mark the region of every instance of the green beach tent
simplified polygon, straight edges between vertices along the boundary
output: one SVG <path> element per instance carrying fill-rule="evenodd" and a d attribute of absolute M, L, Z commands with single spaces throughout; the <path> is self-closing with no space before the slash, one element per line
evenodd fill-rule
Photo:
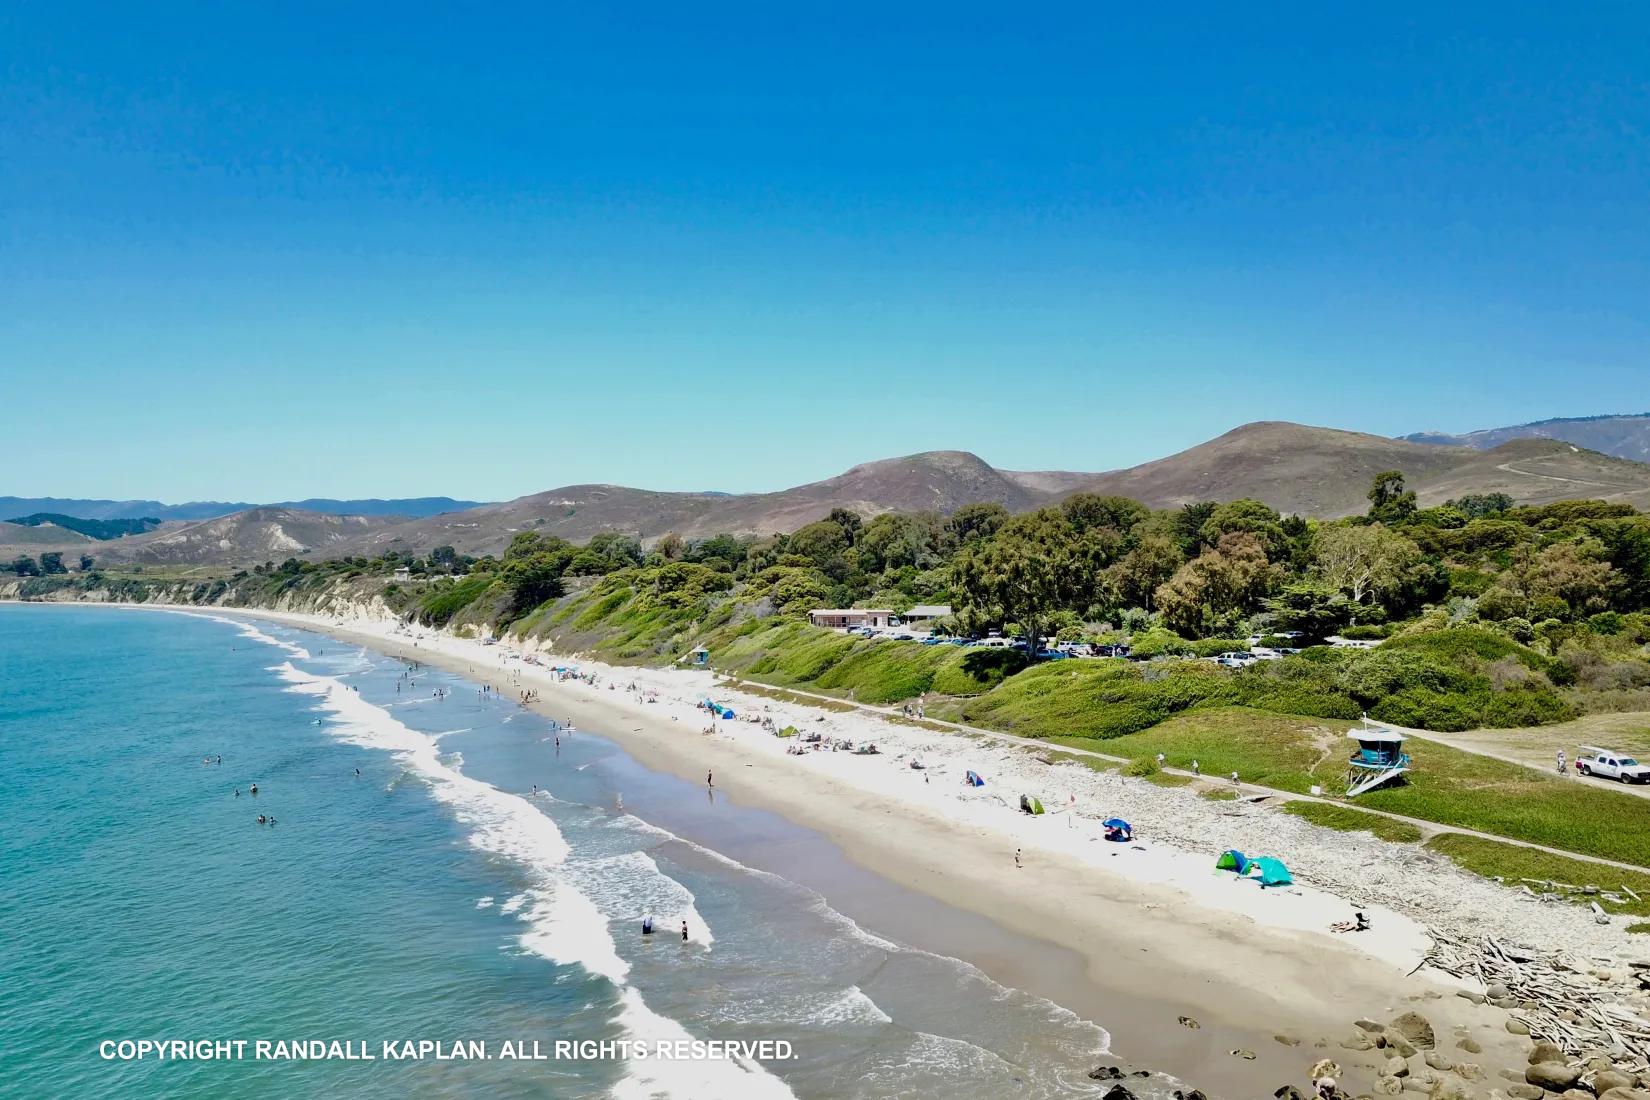
<path fill-rule="evenodd" d="M 1045 813 L 1044 806 L 1036 796 L 1022 795 L 1020 802 L 1022 811 L 1035 815 L 1040 815 Z"/>
<path fill-rule="evenodd" d="M 794 725 L 788 725 L 777 732 L 777 736 L 783 738 L 796 737 L 799 731 Z"/>
<path fill-rule="evenodd" d="M 1227 850 L 1221 854 L 1216 865 L 1217 869 L 1231 871 L 1241 875 L 1245 873 L 1250 862 L 1239 850 Z"/>

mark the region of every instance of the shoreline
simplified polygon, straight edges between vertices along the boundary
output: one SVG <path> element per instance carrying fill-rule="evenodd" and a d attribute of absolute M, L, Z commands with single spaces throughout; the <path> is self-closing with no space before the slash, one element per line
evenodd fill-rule
<path fill-rule="evenodd" d="M 1352 1080 L 1372 1078 L 1384 1052 L 1342 1049 L 1356 1019 L 1419 1010 L 1431 1019 L 1444 1047 L 1449 1032 L 1476 1040 L 1488 1065 L 1522 1063 L 1523 1042 L 1504 1030 L 1505 1014 L 1450 995 L 1461 987 L 1416 969 L 1426 946 L 1423 928 L 1395 913 L 1377 913 L 1375 934 L 1356 942 L 1313 930 L 1349 913 L 1352 905 L 1319 891 L 1263 892 L 1252 883 L 1210 874 L 1208 860 L 1151 843 L 1125 853 L 1080 837 L 1074 822 L 1004 813 L 993 804 L 963 821 L 918 798 L 898 799 L 839 769 L 872 762 L 843 753 L 790 757 L 754 724 L 717 723 L 732 731 L 703 736 L 704 711 L 681 714 L 679 701 L 644 703 L 640 693 L 615 688 L 627 679 L 665 685 L 685 700 L 706 684 L 743 707 L 770 709 L 780 722 L 799 713 L 876 726 L 871 720 L 746 695 L 704 673 L 576 663 L 600 676 L 597 686 L 556 678 L 545 668 L 522 662 L 513 648 L 429 632 L 409 635 L 397 621 L 344 622 L 305 613 L 218 607 L 101 604 L 192 614 L 242 616 L 283 623 L 472 677 L 507 679 L 510 689 L 536 688 L 540 713 L 593 729 L 649 769 L 693 780 L 714 769 L 717 792 L 743 805 L 770 811 L 825 838 L 852 864 L 898 887 L 989 922 L 1021 942 L 1003 957 L 965 958 L 999 981 L 1052 1000 L 1101 1024 L 1112 1036 L 1113 1058 L 1171 1075 L 1215 1095 L 1252 1095 L 1288 1083 L 1304 1085 L 1308 1065 L 1322 1057 L 1334 1057 Z M 1174 865 L 1198 858 L 1210 890 L 1187 890 Z M 1055 947 L 1060 967 L 1040 967 L 1025 943 Z M 886 928 L 896 915 L 860 898 L 871 924 Z M 1179 1014 L 1200 1021 L 1195 1031 L 1176 1024 Z M 1239 1047 L 1255 1052 L 1254 1060 L 1230 1056 Z M 1021 868 L 1012 862 L 1016 846 L 1026 852 Z"/>

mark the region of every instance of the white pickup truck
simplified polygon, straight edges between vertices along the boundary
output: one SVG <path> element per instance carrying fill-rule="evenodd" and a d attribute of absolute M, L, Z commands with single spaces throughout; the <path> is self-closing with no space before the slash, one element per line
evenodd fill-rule
<path fill-rule="evenodd" d="M 1614 751 L 1593 746 L 1582 746 L 1590 755 L 1578 757 L 1574 765 L 1580 774 L 1601 777 L 1628 783 L 1650 783 L 1650 768 L 1641 764 L 1634 758 Z"/>

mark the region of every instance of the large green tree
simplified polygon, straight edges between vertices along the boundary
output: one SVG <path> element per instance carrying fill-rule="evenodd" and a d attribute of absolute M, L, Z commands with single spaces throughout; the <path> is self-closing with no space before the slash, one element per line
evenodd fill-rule
<path fill-rule="evenodd" d="M 1362 526 L 1335 524 L 1318 529 L 1313 546 L 1313 559 L 1318 573 L 1325 581 L 1344 592 L 1354 604 L 1367 605 L 1398 591 L 1411 570 L 1421 563 L 1421 553 L 1413 542 L 1378 523 Z"/>
<path fill-rule="evenodd" d="M 1367 496 L 1370 502 L 1369 517 L 1373 520 L 1389 524 L 1400 523 L 1414 514 L 1417 509 L 1416 493 L 1406 489 L 1404 474 L 1400 471 L 1392 470 L 1378 473 L 1373 480 Z"/>
<path fill-rule="evenodd" d="M 1233 532 L 1221 536 L 1217 545 L 1181 567 L 1156 591 L 1156 600 L 1164 622 L 1182 634 L 1201 634 L 1230 624 L 1236 616 L 1254 606 L 1270 587 L 1274 575 L 1264 547 L 1257 535 L 1247 532 Z"/>
<path fill-rule="evenodd" d="M 953 560 L 954 585 L 963 602 L 965 617 L 1017 623 L 1036 650 L 1054 611 L 1084 602 L 1093 597 L 1100 561 L 1096 545 L 1080 536 L 1060 509 L 1045 509 L 1009 518 L 991 539 L 964 547 Z"/>

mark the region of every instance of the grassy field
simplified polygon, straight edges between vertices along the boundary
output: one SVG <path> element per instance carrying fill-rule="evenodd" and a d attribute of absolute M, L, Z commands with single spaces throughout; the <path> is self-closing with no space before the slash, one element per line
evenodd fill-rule
<path fill-rule="evenodd" d="M 1515 889 L 1523 878 L 1547 880 L 1577 886 L 1595 885 L 1603 891 L 1615 892 L 1624 885 L 1640 895 L 1641 900 L 1619 903 L 1579 894 L 1567 898 L 1578 903 L 1595 900 L 1608 912 L 1650 917 L 1650 873 L 1626 871 L 1483 839 L 1457 834 L 1443 834 L 1426 843 L 1427 849 L 1446 856 L 1465 869 L 1487 877 L 1500 878 Z"/>
<path fill-rule="evenodd" d="M 1459 828 L 1464 828 L 1650 867 L 1650 802 L 1608 787 L 1579 784 L 1527 768 L 1417 739 L 1409 744 L 1415 765 L 1407 783 L 1360 795 L 1358 805 Z M 1136 733 L 1107 739 L 1050 737 L 1051 744 L 1090 749 L 1140 760 L 1164 753 L 1168 766 L 1187 769 L 1195 759 L 1206 775 L 1224 776 L 1235 770 L 1244 781 L 1304 794 L 1316 783 L 1329 793 L 1341 791 L 1348 742 L 1343 735 L 1349 724 L 1223 707 L 1181 715 Z"/>

